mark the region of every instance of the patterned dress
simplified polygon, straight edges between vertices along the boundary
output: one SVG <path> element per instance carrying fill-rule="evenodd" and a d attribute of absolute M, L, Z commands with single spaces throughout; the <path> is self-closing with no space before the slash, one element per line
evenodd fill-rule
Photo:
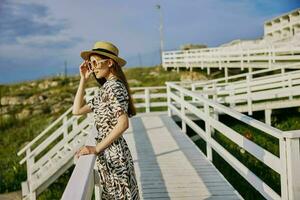
<path fill-rule="evenodd" d="M 120 137 L 116 139 L 113 143 L 97 155 L 96 163 L 100 177 L 101 184 L 103 188 L 102 193 L 102 200 L 139 200 L 139 189 L 137 183 L 135 171 L 132 156 L 127 143 L 122 134 Z M 98 134 L 95 139 L 99 142 L 105 138 L 111 131 L 117 123 L 117 118 L 125 112 L 128 112 L 129 97 L 125 86 L 123 82 L 113 77 L 107 80 L 102 87 L 99 88 L 94 97 L 87 102 L 93 112 L 94 121 Z"/>

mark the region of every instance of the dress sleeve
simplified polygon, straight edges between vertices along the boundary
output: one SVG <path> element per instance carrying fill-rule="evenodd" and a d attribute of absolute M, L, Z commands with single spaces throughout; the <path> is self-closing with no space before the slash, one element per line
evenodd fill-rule
<path fill-rule="evenodd" d="M 108 95 L 110 107 L 111 108 L 113 112 L 115 117 L 117 118 L 123 114 L 126 113 L 128 113 L 128 105 L 129 99 L 128 94 L 126 88 L 123 84 L 123 83 L 116 82 L 112 84 L 109 87 Z"/>

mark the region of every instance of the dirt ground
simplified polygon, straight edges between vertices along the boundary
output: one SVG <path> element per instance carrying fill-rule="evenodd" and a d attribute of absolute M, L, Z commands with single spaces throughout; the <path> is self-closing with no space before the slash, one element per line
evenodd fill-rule
<path fill-rule="evenodd" d="M 0 194 L 0 200 L 19 200 L 23 199 L 21 197 L 22 194 L 21 191 L 22 190 L 8 193 Z"/>

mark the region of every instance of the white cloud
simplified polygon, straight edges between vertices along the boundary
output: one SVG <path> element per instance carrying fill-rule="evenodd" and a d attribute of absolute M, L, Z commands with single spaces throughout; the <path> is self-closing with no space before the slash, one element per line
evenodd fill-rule
<path fill-rule="evenodd" d="M 54 44 L 60 45 L 58 44 L 62 43 L 68 43 L 72 41 L 72 38 L 67 34 L 62 31 L 62 32 L 59 33 L 54 35 L 40 35 L 32 36 L 18 37 L 16 38 L 17 42 L 21 45 L 27 45 L 29 46 L 44 47 L 50 46 Z"/>

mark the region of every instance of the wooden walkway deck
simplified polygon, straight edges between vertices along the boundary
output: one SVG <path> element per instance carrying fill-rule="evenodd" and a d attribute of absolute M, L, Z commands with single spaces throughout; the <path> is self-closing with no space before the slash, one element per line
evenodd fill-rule
<path fill-rule="evenodd" d="M 243 199 L 198 148 L 181 130 L 172 119 L 168 116 L 166 112 L 156 112 L 158 113 L 140 114 L 130 119 L 130 128 L 124 133 L 124 137 L 129 145 L 133 158 L 136 172 L 139 184 L 140 194 L 143 199 L 182 199 L 186 200 L 195 199 L 218 199 L 222 200 L 231 199 Z"/>

